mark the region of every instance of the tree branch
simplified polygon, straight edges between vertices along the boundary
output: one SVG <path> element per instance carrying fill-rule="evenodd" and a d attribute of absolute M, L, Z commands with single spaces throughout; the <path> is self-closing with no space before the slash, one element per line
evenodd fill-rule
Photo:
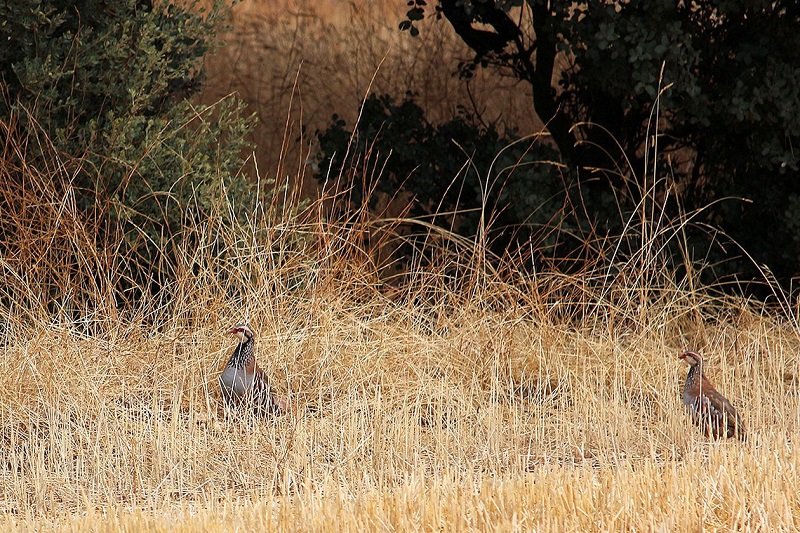
<path fill-rule="evenodd" d="M 492 54 L 499 64 L 512 68 L 531 84 L 534 110 L 546 125 L 563 158 L 568 161 L 573 159 L 576 139 L 570 130 L 572 123 L 569 117 L 558 107 L 555 91 L 551 85 L 556 55 L 556 40 L 550 12 L 546 2 L 529 1 L 532 10 L 536 42 L 529 48 L 536 50 L 535 64 L 529 51 L 525 49 L 520 28 L 508 15 L 493 2 L 473 5 L 475 12 L 469 13 L 455 0 L 440 0 L 441 12 L 459 36 L 476 54 L 476 59 Z M 471 25 L 476 22 L 481 22 L 492 27 L 495 31 L 478 30 Z M 504 51 L 510 43 L 516 49 L 511 53 Z"/>

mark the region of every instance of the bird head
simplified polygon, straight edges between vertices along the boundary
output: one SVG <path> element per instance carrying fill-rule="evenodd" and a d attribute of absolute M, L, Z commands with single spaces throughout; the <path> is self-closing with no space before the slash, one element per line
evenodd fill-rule
<path fill-rule="evenodd" d="M 228 334 L 234 334 L 238 338 L 240 343 L 245 343 L 252 339 L 254 335 L 252 331 L 247 324 L 240 323 L 228 330 Z"/>
<path fill-rule="evenodd" d="M 678 357 L 686 362 L 691 366 L 702 365 L 703 360 L 700 354 L 696 352 L 691 351 L 687 351 L 680 354 Z"/>

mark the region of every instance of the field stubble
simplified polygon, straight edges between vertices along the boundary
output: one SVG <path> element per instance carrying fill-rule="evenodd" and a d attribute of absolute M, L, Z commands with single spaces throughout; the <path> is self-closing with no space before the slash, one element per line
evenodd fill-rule
<path fill-rule="evenodd" d="M 6 258 L 0 372 L 0 518 L 3 529 L 68 531 L 389 530 L 601 531 L 796 530 L 800 528 L 797 439 L 799 387 L 797 312 L 787 306 L 766 307 L 702 289 L 690 264 L 686 276 L 660 255 L 665 239 L 679 238 L 680 228 L 654 227 L 652 222 L 628 225 L 643 246 L 624 255 L 600 241 L 588 247 L 610 262 L 571 276 L 523 268 L 514 257 L 487 259 L 485 247 L 432 228 L 412 265 L 392 285 L 386 284 L 383 248 L 419 235 L 391 231 L 391 221 L 327 216 L 335 203 L 330 197 L 307 209 L 310 216 L 270 221 L 256 208 L 249 228 L 229 219 L 230 204 L 194 229 L 167 295 L 121 313 L 107 295 L 125 273 L 92 261 L 93 231 L 72 232 L 61 221 L 22 244 L 26 252 L 49 248 L 48 263 L 32 252 L 29 265 Z M 243 73 L 219 94 L 235 90 L 262 106 L 262 127 L 287 113 L 297 66 L 277 62 L 283 48 L 264 45 L 259 54 L 237 54 L 237 47 L 253 47 L 271 29 L 297 57 L 315 56 L 303 46 L 352 57 L 324 40 L 291 40 L 307 23 L 337 42 L 372 46 L 377 64 L 390 48 L 416 68 L 381 69 L 375 88 L 406 86 L 391 75 L 430 71 L 428 59 L 382 41 L 385 33 L 364 30 L 371 40 L 359 41 L 357 32 L 314 17 L 291 26 L 260 12 L 247 24 L 235 25 L 226 48 L 213 60 Z M 245 318 L 257 333 L 258 361 L 292 406 L 289 413 L 265 421 L 222 412 L 216 378 L 235 342 L 223 332 Z M 691 424 L 679 398 L 687 368 L 676 355 L 687 348 L 705 354 L 710 378 L 740 411 L 749 433 L 748 442 L 708 442 Z M 304 82 L 359 101 L 377 65 L 356 65 L 321 57 L 319 67 L 300 70 L 327 82 Z M 49 267 L 62 299 L 93 303 L 53 314 L 38 287 Z M 55 221 L 70 213 L 55 195 L 36 197 L 37 205 L 52 205 Z M 306 101 L 306 121 L 324 125 L 325 105 Z M 443 86 L 421 91 L 423 99 L 449 93 L 458 82 L 443 75 Z M 273 132 L 285 148 L 293 124 Z M 271 161 L 261 168 L 278 168 L 278 178 L 292 172 Z M 245 89 L 277 93 L 248 95 Z"/>
<path fill-rule="evenodd" d="M 795 529 L 800 514 L 797 455 L 792 447 L 798 421 L 797 334 L 789 319 L 759 312 L 741 302 L 674 287 L 653 290 L 645 301 L 632 290 L 587 295 L 585 279 L 542 275 L 526 284 L 480 276 L 456 289 L 442 272 L 416 272 L 414 282 L 390 289 L 369 281 L 368 262 L 351 262 L 333 243 L 353 241 L 352 233 L 316 226 L 317 256 L 304 258 L 291 273 L 288 248 L 276 242 L 229 251 L 235 266 L 223 276 L 211 270 L 183 281 L 182 300 L 155 326 L 133 321 L 10 321 L 2 350 L 0 508 L 9 529 L 206 530 L 362 530 L 604 530 Z M 221 411 L 216 377 L 234 342 L 223 331 L 245 317 L 256 330 L 259 362 L 292 405 L 289 413 L 266 421 Z M 675 356 L 689 346 L 707 354 L 710 378 L 739 407 L 750 435 L 747 443 L 709 442 L 691 426 L 678 396 L 687 368 Z M 554 295 L 575 294 L 583 290 L 580 300 L 566 301 Z"/>

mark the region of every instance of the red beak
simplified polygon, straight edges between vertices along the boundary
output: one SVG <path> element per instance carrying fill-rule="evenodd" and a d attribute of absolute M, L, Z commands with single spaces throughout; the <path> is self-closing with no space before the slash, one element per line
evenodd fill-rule
<path fill-rule="evenodd" d="M 233 334 L 238 332 L 241 331 L 241 328 L 233 327 L 226 333 L 231 334 Z"/>

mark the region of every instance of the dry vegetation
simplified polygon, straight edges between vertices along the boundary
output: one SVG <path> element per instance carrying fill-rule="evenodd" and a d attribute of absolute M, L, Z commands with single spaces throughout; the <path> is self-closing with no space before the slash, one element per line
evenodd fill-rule
<path fill-rule="evenodd" d="M 525 134 L 540 131 L 541 123 L 532 113 L 530 91 L 520 87 L 517 80 L 482 71 L 467 85 L 455 75 L 458 61 L 471 57 L 467 47 L 442 24 L 423 22 L 424 31 L 415 39 L 396 30 L 407 9 L 403 0 L 292 0 L 270 1 L 245 0 L 235 5 L 227 31 L 222 37 L 226 44 L 207 60 L 208 82 L 202 96 L 204 101 L 211 103 L 232 92 L 239 94 L 258 115 L 259 121 L 253 136 L 261 168 L 278 169 L 279 181 L 295 178 L 296 168 L 285 168 L 282 163 L 297 160 L 302 147 L 296 141 L 304 124 L 309 135 L 328 126 L 334 112 L 351 124 L 355 122 L 361 101 L 369 92 L 390 94 L 400 100 L 407 91 L 413 91 L 432 122 L 453 118 L 457 105 L 462 105 L 485 121 L 518 128 Z M 307 194 L 314 194 L 315 184 L 307 179 L 301 181 Z"/>
<path fill-rule="evenodd" d="M 128 317 L 100 310 L 69 321 L 35 307 L 3 309 L 4 330 L 0 398 L 0 503 L 5 529 L 100 530 L 447 530 L 794 529 L 800 517 L 798 459 L 792 444 L 798 432 L 798 331 L 791 316 L 675 283 L 655 249 L 678 228 L 660 228 L 642 242 L 648 252 L 617 262 L 612 275 L 604 264 L 579 276 L 525 275 L 509 257 L 486 264 L 481 246 L 432 233 L 428 261 L 419 262 L 402 281 L 387 287 L 370 259 L 374 244 L 390 242 L 392 228 L 365 215 L 345 225 L 313 207 L 304 215 L 279 222 L 266 210 L 247 228 L 226 223 L 225 211 L 196 231 L 197 244 L 181 253 L 191 268 L 178 278 L 169 302 L 152 301 Z M 260 361 L 293 406 L 290 413 L 267 421 L 221 412 L 215 376 L 233 346 L 224 329 L 245 317 L 257 329 Z M 751 435 L 747 443 L 707 441 L 691 427 L 678 398 L 686 368 L 674 356 L 688 346 L 707 353 L 712 377 L 740 408 Z M 19 301 L 37 301 L 22 285 L 5 287 Z M 97 290 L 77 284 L 63 291 Z"/>
<path fill-rule="evenodd" d="M 580 274 L 526 273 L 518 256 L 492 258 L 482 245 L 431 227 L 424 249 L 403 277 L 386 282 L 379 257 L 400 238 L 395 221 L 334 215 L 331 197 L 291 216 L 293 198 L 251 208 L 251 223 L 238 226 L 221 189 L 217 215 L 192 228 L 168 295 L 121 312 L 114 304 L 110 289 L 125 273 L 94 253 L 92 229 L 82 227 L 69 196 L 51 189 L 50 171 L 27 169 L 36 188 L 23 250 L 49 250 L 48 254 L 0 258 L 4 274 L 0 376 L 0 521 L 4 530 L 104 531 L 437 530 L 564 531 L 659 530 L 797 530 L 800 526 L 800 461 L 793 444 L 800 430 L 797 314 L 778 293 L 772 307 L 723 296 L 699 285 L 696 271 L 682 278 L 662 253 L 665 241 L 680 238 L 684 222 L 633 221 L 627 231 L 639 237 L 640 247 L 623 253 L 606 241 L 591 242 L 598 263 Z M 216 377 L 234 343 L 223 331 L 244 318 L 256 329 L 260 363 L 292 403 L 291 413 L 265 420 L 221 412 Z M 739 407 L 750 434 L 748 442 L 709 442 L 691 426 L 678 397 L 687 368 L 675 356 L 686 347 L 706 353 L 711 380 Z M 54 313 L 39 283 L 50 269 L 61 302 L 84 302 Z M 655 194 L 646 197 L 645 208 L 653 208 Z"/>

